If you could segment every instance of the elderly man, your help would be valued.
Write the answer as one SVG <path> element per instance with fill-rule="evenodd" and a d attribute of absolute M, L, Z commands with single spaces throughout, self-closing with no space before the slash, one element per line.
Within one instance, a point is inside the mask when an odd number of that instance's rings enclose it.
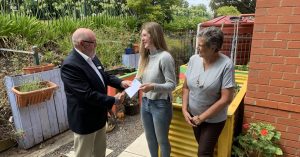
<path fill-rule="evenodd" d="M 69 55 L 64 61 L 61 67 L 61 76 L 64 86 L 67 99 L 67 111 L 69 126 L 74 133 L 74 139 L 75 157 L 104 157 L 106 149 L 106 130 L 107 112 L 112 108 L 113 104 L 119 105 L 124 100 L 124 92 L 118 94 L 113 97 L 107 95 L 107 85 L 111 86 L 121 90 L 128 87 L 130 83 L 129 81 L 123 81 L 116 77 L 106 73 L 100 61 L 95 54 L 96 44 L 96 35 L 92 30 L 85 28 L 79 28 L 73 33 L 72 40 L 74 48 Z"/>

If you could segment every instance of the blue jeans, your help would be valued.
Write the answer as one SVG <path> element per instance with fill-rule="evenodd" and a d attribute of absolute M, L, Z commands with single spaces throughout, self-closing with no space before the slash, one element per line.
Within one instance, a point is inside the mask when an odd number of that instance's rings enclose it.
<path fill-rule="evenodd" d="M 160 148 L 161 152 L 161 157 L 170 157 L 171 148 L 170 143 L 168 137 L 169 127 L 171 122 L 173 110 L 172 112 L 172 105 L 170 101 L 161 99 L 157 100 L 151 100 L 145 97 L 143 97 L 142 102 L 141 112 L 141 116 L 144 128 L 147 141 L 149 150 L 151 155 L 151 157 L 158 157 L 158 145 Z"/>

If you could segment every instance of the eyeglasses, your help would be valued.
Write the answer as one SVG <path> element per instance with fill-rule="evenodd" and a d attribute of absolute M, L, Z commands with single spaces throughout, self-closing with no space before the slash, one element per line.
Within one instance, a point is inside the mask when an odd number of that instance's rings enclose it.
<path fill-rule="evenodd" d="M 96 41 L 91 41 L 81 40 L 84 42 L 92 44 L 96 44 Z"/>

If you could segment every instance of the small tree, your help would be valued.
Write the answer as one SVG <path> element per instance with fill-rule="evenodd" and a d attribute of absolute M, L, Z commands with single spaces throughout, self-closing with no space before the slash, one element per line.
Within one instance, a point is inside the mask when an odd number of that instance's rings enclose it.
<path fill-rule="evenodd" d="M 162 9 L 160 5 L 153 5 L 151 0 L 128 0 L 127 2 L 128 8 L 133 10 L 136 14 L 138 16 L 139 26 L 143 23 L 148 21 L 152 21 L 163 22 L 164 20 L 164 15 Z"/>
<path fill-rule="evenodd" d="M 217 16 L 234 15 L 238 15 L 242 14 L 237 10 L 237 8 L 233 6 L 224 6 L 222 7 L 221 7 L 216 10 Z"/>

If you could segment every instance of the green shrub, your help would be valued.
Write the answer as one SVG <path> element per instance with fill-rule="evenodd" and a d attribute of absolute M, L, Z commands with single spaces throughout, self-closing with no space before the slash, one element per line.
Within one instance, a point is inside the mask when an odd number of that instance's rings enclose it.
<path fill-rule="evenodd" d="M 30 43 L 35 43 L 39 44 L 44 42 L 45 38 L 42 34 L 44 33 L 46 29 L 46 25 L 45 25 L 34 17 L 25 16 L 21 15 L 9 14 L 0 14 L 0 37 L 20 36 L 20 37 L 24 38 Z"/>
<path fill-rule="evenodd" d="M 237 16 L 241 14 L 236 7 L 232 6 L 224 6 L 222 7 L 221 7 L 216 10 L 217 16 L 234 15 L 235 15 Z"/>
<path fill-rule="evenodd" d="M 168 31 L 172 31 L 174 32 L 186 30 L 197 30 L 197 25 L 202 22 L 207 20 L 207 18 L 205 17 L 197 17 L 191 18 L 187 16 L 175 16 L 173 20 L 169 23 L 165 23 L 164 25 L 164 29 Z"/>
<path fill-rule="evenodd" d="M 48 30 L 49 30 L 47 35 L 48 39 L 54 39 L 68 37 L 78 28 L 80 27 L 93 28 L 94 24 L 93 21 L 91 21 L 88 19 L 77 20 L 70 17 L 64 17 L 56 20 L 53 20 L 47 21 L 48 25 Z"/>
<path fill-rule="evenodd" d="M 254 156 L 252 155 L 259 157 L 273 157 L 277 155 L 283 155 L 283 153 L 281 149 L 278 144 L 279 140 L 280 140 L 281 134 L 280 132 L 276 130 L 274 126 L 270 124 L 259 122 L 257 123 L 244 124 L 243 126 L 246 131 L 246 132 L 238 136 L 235 140 L 237 144 L 233 146 L 233 150 L 232 155 L 240 157 L 245 157 Z"/>
<path fill-rule="evenodd" d="M 97 40 L 97 53 L 100 58 L 101 62 L 107 67 L 115 66 L 116 65 L 120 65 L 122 60 L 122 55 L 124 52 L 124 50 L 127 46 L 128 41 L 129 41 L 132 34 L 131 32 L 127 31 L 127 29 L 123 28 L 104 27 L 101 29 L 99 29 L 94 32 L 96 32 Z"/>
<path fill-rule="evenodd" d="M 46 84 L 42 84 L 41 81 L 42 81 L 39 75 L 38 77 L 37 77 L 32 80 L 22 80 L 22 82 L 20 86 L 19 87 L 19 91 L 22 92 L 28 92 L 33 91 L 47 87 L 47 85 Z"/>

